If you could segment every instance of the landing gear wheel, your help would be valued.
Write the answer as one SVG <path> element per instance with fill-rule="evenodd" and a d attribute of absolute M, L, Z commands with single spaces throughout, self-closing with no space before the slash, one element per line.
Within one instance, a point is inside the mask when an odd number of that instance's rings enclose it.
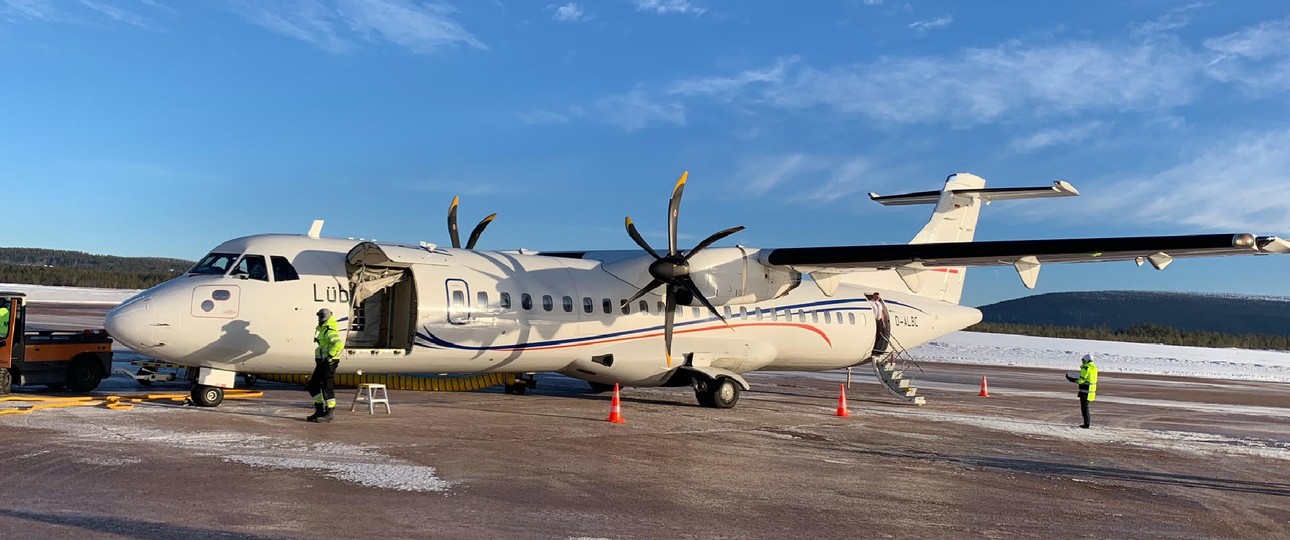
<path fill-rule="evenodd" d="M 254 374 L 247 373 L 242 375 L 243 379 L 244 385 L 249 387 L 255 385 L 258 381 L 258 376 Z"/>
<path fill-rule="evenodd" d="M 707 394 L 712 402 L 712 406 L 718 409 L 729 409 L 739 402 L 739 383 L 735 383 L 734 379 L 724 376 L 724 378 L 718 379 L 708 386 L 711 392 Z"/>
<path fill-rule="evenodd" d="M 526 392 L 528 387 L 523 381 L 518 381 L 514 383 L 510 383 L 505 385 L 505 393 L 509 394 L 518 395 L 524 395 Z"/>
<path fill-rule="evenodd" d="M 68 389 L 74 392 L 88 392 L 97 388 L 101 379 L 100 368 L 97 364 L 96 360 L 83 356 L 73 359 L 67 369 L 65 382 Z"/>
<path fill-rule="evenodd" d="M 599 394 L 613 390 L 613 385 L 601 383 L 592 382 L 588 382 L 589 387 L 591 392 Z"/>
<path fill-rule="evenodd" d="M 204 385 L 194 385 L 191 391 L 191 399 L 194 404 L 204 407 L 215 407 L 222 403 L 224 396 L 223 388 Z"/>
<path fill-rule="evenodd" d="M 8 368 L 0 368 L 0 395 L 6 395 L 11 393 L 13 380 L 11 372 Z"/>

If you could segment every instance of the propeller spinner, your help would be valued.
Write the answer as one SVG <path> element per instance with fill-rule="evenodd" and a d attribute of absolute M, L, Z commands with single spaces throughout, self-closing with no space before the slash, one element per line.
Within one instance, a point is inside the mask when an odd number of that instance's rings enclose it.
<path fill-rule="evenodd" d="M 701 250 L 730 235 L 743 230 L 743 226 L 733 227 L 711 235 L 685 254 L 681 254 L 677 246 L 679 208 L 683 191 L 688 175 L 687 170 L 680 177 L 674 189 L 669 203 L 668 224 L 668 251 L 666 256 L 659 255 L 641 236 L 630 217 L 625 218 L 625 226 L 630 237 L 656 260 L 647 269 L 654 279 L 631 298 L 622 302 L 624 306 L 651 292 L 660 286 L 665 285 L 665 316 L 664 333 L 667 366 L 671 368 L 671 352 L 674 327 L 675 311 L 680 296 L 687 295 L 693 298 L 678 303 L 687 304 L 696 298 L 724 323 L 728 324 L 725 319 L 699 289 L 689 275 L 690 270 L 688 261 Z"/>
<path fill-rule="evenodd" d="M 449 209 L 448 218 L 448 227 L 453 248 L 462 248 L 458 232 L 457 219 L 457 213 L 459 201 L 459 197 L 454 197 Z M 478 241 L 484 230 L 498 215 L 494 213 L 484 218 L 472 231 L 468 239 L 465 249 L 473 249 Z"/>

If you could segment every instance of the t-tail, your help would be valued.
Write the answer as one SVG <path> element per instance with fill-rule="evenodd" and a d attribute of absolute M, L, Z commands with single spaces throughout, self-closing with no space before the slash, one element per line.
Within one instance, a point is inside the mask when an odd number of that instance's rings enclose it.
<path fill-rule="evenodd" d="M 884 206 L 935 204 L 929 223 L 912 239 L 911 244 L 969 242 L 973 240 L 981 206 L 994 201 L 1054 197 L 1075 196 L 1079 193 L 1072 185 L 1064 181 L 1055 181 L 1052 186 L 986 189 L 984 178 L 968 173 L 957 173 L 949 176 L 941 190 L 882 196 L 870 192 L 869 197 Z M 910 290 L 919 295 L 958 304 L 960 300 L 966 272 L 966 267 L 925 267 L 918 265 L 899 267 L 895 269 Z"/>

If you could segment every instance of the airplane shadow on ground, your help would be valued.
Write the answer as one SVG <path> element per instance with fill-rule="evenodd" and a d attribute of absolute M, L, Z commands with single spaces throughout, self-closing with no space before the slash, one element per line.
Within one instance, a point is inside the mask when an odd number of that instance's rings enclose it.
<path fill-rule="evenodd" d="M 1290 497 L 1290 484 L 1238 480 L 1110 467 L 1079 465 L 1026 459 L 980 456 L 956 456 L 914 451 L 864 450 L 855 450 L 855 453 L 901 460 L 913 459 L 957 465 L 999 469 L 1041 475 L 1057 475 L 1080 479 L 1105 480 L 1167 485 L 1189 488 L 1207 489 L 1284 497 Z"/>
<path fill-rule="evenodd" d="M 166 540 L 178 538 L 215 538 L 231 540 L 273 540 L 280 537 L 231 532 L 172 524 L 146 521 L 108 516 L 47 514 L 6 509 L 0 509 L 0 516 L 82 529 L 94 533 L 110 533 L 124 537 L 152 540 Z"/>

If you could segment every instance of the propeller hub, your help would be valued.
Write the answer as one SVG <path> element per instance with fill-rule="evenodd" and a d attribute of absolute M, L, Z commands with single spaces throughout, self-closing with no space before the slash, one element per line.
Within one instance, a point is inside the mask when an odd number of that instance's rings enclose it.
<path fill-rule="evenodd" d="M 656 260 L 650 264 L 649 269 L 651 276 L 658 280 L 670 283 L 679 278 L 689 275 L 689 267 L 688 262 L 679 258 L 665 257 Z"/>

